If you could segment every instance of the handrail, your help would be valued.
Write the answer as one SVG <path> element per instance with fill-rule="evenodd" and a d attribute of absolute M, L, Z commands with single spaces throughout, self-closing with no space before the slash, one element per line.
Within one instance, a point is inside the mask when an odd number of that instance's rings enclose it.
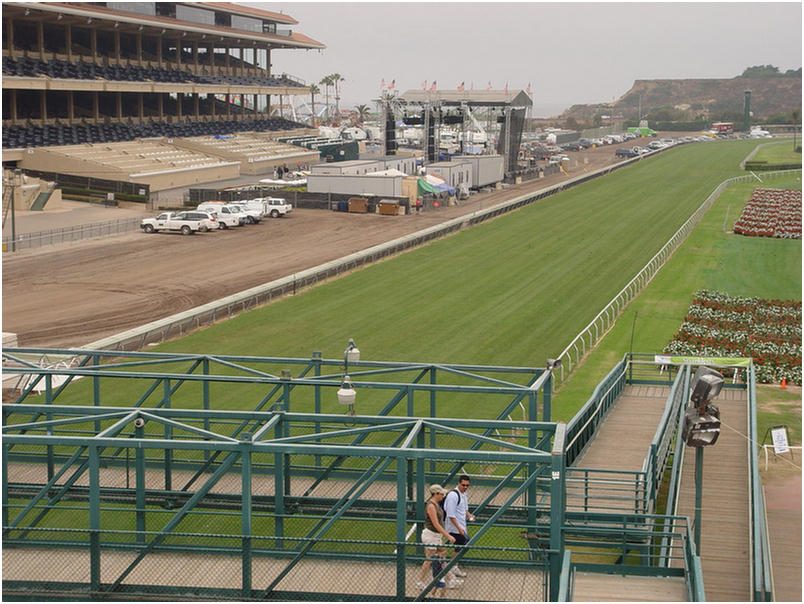
<path fill-rule="evenodd" d="M 750 510 L 749 514 L 750 526 L 749 530 L 751 553 L 751 589 L 754 601 L 773 601 L 774 589 L 770 558 L 769 536 L 767 532 L 765 505 L 761 481 L 759 475 L 758 452 L 754 445 L 757 441 L 756 386 L 753 360 L 747 369 L 748 377 L 748 388 L 749 440 L 748 455 Z"/>
<path fill-rule="evenodd" d="M 567 434 L 568 444 L 566 448 L 566 465 L 570 466 L 581 452 L 593 433 L 597 424 L 609 409 L 624 386 L 626 379 L 628 362 L 625 356 L 595 388 L 591 396 L 584 405 L 567 424 Z M 581 442 L 576 442 L 582 437 Z M 582 426 L 578 425 L 583 422 Z"/>
<path fill-rule="evenodd" d="M 683 242 L 704 215 L 726 188 L 735 184 L 752 181 L 754 177 L 750 175 L 744 175 L 727 179 L 721 182 L 665 244 L 648 262 L 568 345 L 556 358 L 562 361 L 560 372 L 556 376 L 559 384 L 565 380 L 565 365 L 570 373 L 573 368 L 573 352 L 576 367 L 580 360 L 608 330 L 624 309 L 651 280 L 672 254 Z M 770 177 L 785 176 L 802 170 L 786 170 L 764 173 L 763 176 Z"/>
<path fill-rule="evenodd" d="M 679 371 L 672 385 L 667 404 L 660 420 L 655 434 L 651 443 L 649 451 L 643 463 L 643 471 L 649 481 L 648 501 L 652 510 L 661 480 L 664 474 L 664 468 L 669 455 L 672 439 L 676 431 L 677 419 L 682 412 L 684 400 L 684 387 L 685 373 L 689 373 L 689 366 L 684 366 L 683 370 Z"/>

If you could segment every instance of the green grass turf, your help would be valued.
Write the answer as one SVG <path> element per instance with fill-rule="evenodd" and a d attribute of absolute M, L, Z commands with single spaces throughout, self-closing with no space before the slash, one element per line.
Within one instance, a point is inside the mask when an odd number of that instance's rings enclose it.
<path fill-rule="evenodd" d="M 733 141 L 680 147 L 502 217 L 377 264 L 158 347 L 157 351 L 304 357 L 319 349 L 327 358 L 340 358 L 348 337 L 354 337 L 365 359 L 543 366 L 547 357 L 554 357 L 645 264 L 721 181 L 739 173 L 738 164 L 758 142 Z M 215 390 L 214 408 L 252 408 L 241 390 L 226 388 Z M 105 404 L 130 404 L 138 399 L 140 387 L 120 380 L 112 398 L 104 387 Z M 70 396 L 75 401 L 88 401 L 91 386 L 85 379 Z M 688 278 L 709 266 L 693 253 Z M 640 340 L 636 350 L 657 350 L 664 343 Z M 673 318 L 689 303 L 686 299 L 675 302 Z M 649 312 L 637 328 L 640 333 L 648 331 Z M 615 361 L 628 348 L 619 346 Z M 667 331 L 677 328 L 671 320 Z M 457 416 L 469 414 L 461 408 Z M 759 267 L 767 264 L 757 257 Z"/>
<path fill-rule="evenodd" d="M 802 157 L 801 152 L 794 152 L 792 139 L 788 139 L 777 143 L 767 145 L 758 150 L 758 151 L 752 159 L 756 161 L 765 161 L 770 164 L 774 164 L 801 163 Z M 797 146 L 801 145 L 800 137 L 797 141 Z"/>
<path fill-rule="evenodd" d="M 635 301 L 627 307 L 613 328 L 588 357 L 585 364 L 569 379 L 554 399 L 554 419 L 569 419 L 588 397 L 594 387 L 629 348 L 635 312 L 637 316 L 634 331 L 633 352 L 660 353 L 680 326 L 695 292 L 701 289 L 722 291 L 734 296 L 753 296 L 768 298 L 801 300 L 801 241 L 739 236 L 723 231 L 729 231 L 756 186 L 769 186 L 775 188 L 801 188 L 800 180 L 789 181 L 770 179 L 765 182 L 731 187 L 716 202 L 695 230 Z"/>

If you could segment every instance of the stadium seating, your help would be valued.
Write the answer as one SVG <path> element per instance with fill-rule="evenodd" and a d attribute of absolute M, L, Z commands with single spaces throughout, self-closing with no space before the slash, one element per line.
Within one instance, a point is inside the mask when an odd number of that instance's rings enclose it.
<path fill-rule="evenodd" d="M 130 124 L 114 123 L 104 124 L 24 126 L 18 125 L 2 128 L 2 148 L 10 148 L 69 145 L 83 143 L 114 142 L 130 141 L 139 138 L 158 137 L 179 138 L 208 135 L 222 135 L 246 131 L 279 131 L 306 128 L 306 125 L 281 118 L 259 120 L 195 122 L 187 121 L 172 123 L 154 121 L 141 124 Z"/>
<path fill-rule="evenodd" d="M 112 64 L 108 65 L 84 61 L 72 62 L 58 60 L 44 61 L 27 57 L 21 57 L 15 60 L 8 57 L 2 57 L 2 73 L 9 76 L 28 77 L 46 76 L 50 78 L 69 79 L 102 79 L 112 81 L 130 81 L 137 82 L 148 81 L 168 83 L 190 83 L 231 85 L 264 86 L 305 87 L 304 84 L 285 78 L 253 76 L 213 75 L 197 75 L 185 70 L 149 66 Z"/>

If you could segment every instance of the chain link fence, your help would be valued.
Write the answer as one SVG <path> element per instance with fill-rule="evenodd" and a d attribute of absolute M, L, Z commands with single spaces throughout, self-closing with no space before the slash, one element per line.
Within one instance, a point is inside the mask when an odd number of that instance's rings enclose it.
<path fill-rule="evenodd" d="M 128 218 L 96 223 L 92 223 L 56 229 L 21 234 L 17 234 L 15 238 L 9 237 L 3 237 L 3 251 L 20 251 L 28 249 L 34 249 L 46 246 L 84 240 L 93 238 L 104 237 L 137 231 L 140 227 L 141 218 Z"/>

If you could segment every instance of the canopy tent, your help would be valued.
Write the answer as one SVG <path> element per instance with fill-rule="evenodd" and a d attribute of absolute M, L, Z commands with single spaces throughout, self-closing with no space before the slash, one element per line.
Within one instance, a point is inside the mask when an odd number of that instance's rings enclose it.
<path fill-rule="evenodd" d="M 440 191 L 446 191 L 451 195 L 455 195 L 455 189 L 447 184 L 444 179 L 434 175 L 430 174 L 426 174 L 424 177 L 429 184 L 434 187 Z"/>
<path fill-rule="evenodd" d="M 440 184 L 433 184 L 429 182 L 430 176 L 428 175 L 427 177 L 418 179 L 418 194 L 421 195 L 429 193 L 438 195 L 443 192 L 447 192 L 451 195 L 454 195 L 455 189 L 449 186 L 443 181 L 439 179 L 433 179 L 436 181 L 440 181 Z"/>

